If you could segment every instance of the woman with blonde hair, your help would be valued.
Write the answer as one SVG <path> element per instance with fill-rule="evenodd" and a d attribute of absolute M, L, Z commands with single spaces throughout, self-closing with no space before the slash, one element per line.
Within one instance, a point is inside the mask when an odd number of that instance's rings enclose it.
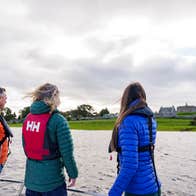
<path fill-rule="evenodd" d="M 67 190 L 65 180 L 64 167 L 69 177 L 69 186 L 74 186 L 78 175 L 78 172 L 76 164 L 73 153 L 73 144 L 71 134 L 66 119 L 58 112 L 57 108 L 60 103 L 59 92 L 58 87 L 50 83 L 46 83 L 27 95 L 32 98 L 33 102 L 30 108 L 30 112 L 27 116 L 23 124 L 22 133 L 23 144 L 23 148 L 27 158 L 25 176 L 26 196 L 57 196 L 67 196 Z"/>
<path fill-rule="evenodd" d="M 160 183 L 157 176 L 155 168 L 154 159 L 154 147 L 156 136 L 156 123 L 153 117 L 153 113 L 147 105 L 146 100 L 146 94 L 141 84 L 137 82 L 134 82 L 127 86 L 127 87 L 124 91 L 121 101 L 121 106 L 119 115 L 116 121 L 112 135 L 111 141 L 109 147 L 109 152 L 115 151 L 117 152 L 118 166 L 118 175 L 114 183 L 109 192 L 109 196 L 121 196 L 125 191 L 125 196 L 160 196 Z"/>

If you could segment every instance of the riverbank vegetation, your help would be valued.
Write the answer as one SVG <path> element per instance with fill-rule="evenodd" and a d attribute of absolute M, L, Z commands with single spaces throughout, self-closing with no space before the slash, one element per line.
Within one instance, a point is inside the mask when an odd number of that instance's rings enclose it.
<path fill-rule="evenodd" d="M 96 112 L 92 106 L 87 104 L 83 104 L 74 109 L 69 111 L 63 112 L 59 112 L 69 121 L 69 125 L 71 129 L 84 130 L 112 130 L 114 126 L 115 121 L 118 114 L 111 114 L 107 108 L 102 109 L 100 112 Z M 180 112 L 174 117 L 167 118 L 163 117 L 158 117 L 156 118 L 158 127 L 157 126 L 158 131 L 196 131 L 196 112 Z M 18 118 L 14 112 L 13 114 L 10 108 L 5 108 L 5 109 L 2 114 L 9 124 L 13 127 L 21 127 L 22 123 L 26 116 L 30 111 L 30 107 L 26 107 L 19 111 L 19 115 Z"/>
<path fill-rule="evenodd" d="M 157 118 L 158 132 L 159 131 L 196 131 L 196 127 L 194 124 L 192 119 L 185 119 L 167 118 Z M 112 130 L 116 119 L 102 119 L 98 120 L 82 120 L 70 121 L 68 122 L 71 129 L 82 130 Z M 11 127 L 20 127 L 23 125 L 20 123 L 16 123 L 18 124 L 10 124 Z"/>

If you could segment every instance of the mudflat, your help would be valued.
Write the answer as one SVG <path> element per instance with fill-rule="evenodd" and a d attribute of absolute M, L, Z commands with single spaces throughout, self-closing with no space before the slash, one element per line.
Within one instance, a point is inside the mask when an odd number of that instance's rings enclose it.
<path fill-rule="evenodd" d="M 157 132 L 157 141 L 155 151 L 156 166 L 158 175 L 162 184 L 162 196 L 196 196 L 196 132 Z M 109 140 L 110 142 L 111 131 L 96 131 L 72 130 L 72 133 L 74 145 L 74 152 L 79 170 L 79 177 L 75 189 L 86 191 L 94 192 L 106 195 L 109 189 L 112 185 L 116 176 L 116 156 L 113 152 L 113 161 L 109 160 L 109 155 L 107 151 Z M 21 128 L 13 128 L 14 138 L 11 147 L 12 153 L 9 158 L 2 174 L 1 175 L 1 179 L 9 179 L 23 181 L 24 177 L 25 163 L 25 158 L 22 147 L 21 134 Z M 0 196 L 16 196 L 20 188 L 20 184 L 4 182 L 0 182 Z M 68 196 L 81 196 L 85 194 L 69 192 Z M 25 190 L 23 189 L 23 195 Z"/>

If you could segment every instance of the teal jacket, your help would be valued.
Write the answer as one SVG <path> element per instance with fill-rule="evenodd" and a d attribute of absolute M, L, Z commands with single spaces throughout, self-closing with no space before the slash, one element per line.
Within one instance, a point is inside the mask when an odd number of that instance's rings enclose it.
<path fill-rule="evenodd" d="M 28 189 L 39 192 L 45 192 L 50 191 L 62 185 L 65 181 L 64 168 L 65 168 L 69 178 L 77 178 L 78 174 L 78 170 L 74 159 L 73 150 L 73 146 L 72 137 L 66 119 L 56 110 L 51 117 L 48 122 L 47 128 L 47 132 L 52 142 L 58 145 L 59 150 L 60 154 L 60 158 L 49 160 L 38 161 L 29 159 L 27 158 L 26 164 L 25 179 L 25 185 Z M 30 112 L 33 114 L 39 114 L 46 113 L 50 111 L 50 107 L 42 101 L 35 101 L 30 108 Z M 24 142 L 23 145 L 24 148 Z"/>

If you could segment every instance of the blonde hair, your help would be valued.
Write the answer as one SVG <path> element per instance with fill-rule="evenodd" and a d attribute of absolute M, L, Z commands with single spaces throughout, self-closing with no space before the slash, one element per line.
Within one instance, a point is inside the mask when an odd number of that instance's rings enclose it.
<path fill-rule="evenodd" d="M 48 105 L 50 106 L 51 110 L 51 112 L 55 110 L 60 103 L 59 92 L 57 86 L 49 83 L 45 83 L 37 88 L 33 91 L 27 94 L 27 97 L 31 97 L 33 102 L 36 101 L 43 101 Z"/>

